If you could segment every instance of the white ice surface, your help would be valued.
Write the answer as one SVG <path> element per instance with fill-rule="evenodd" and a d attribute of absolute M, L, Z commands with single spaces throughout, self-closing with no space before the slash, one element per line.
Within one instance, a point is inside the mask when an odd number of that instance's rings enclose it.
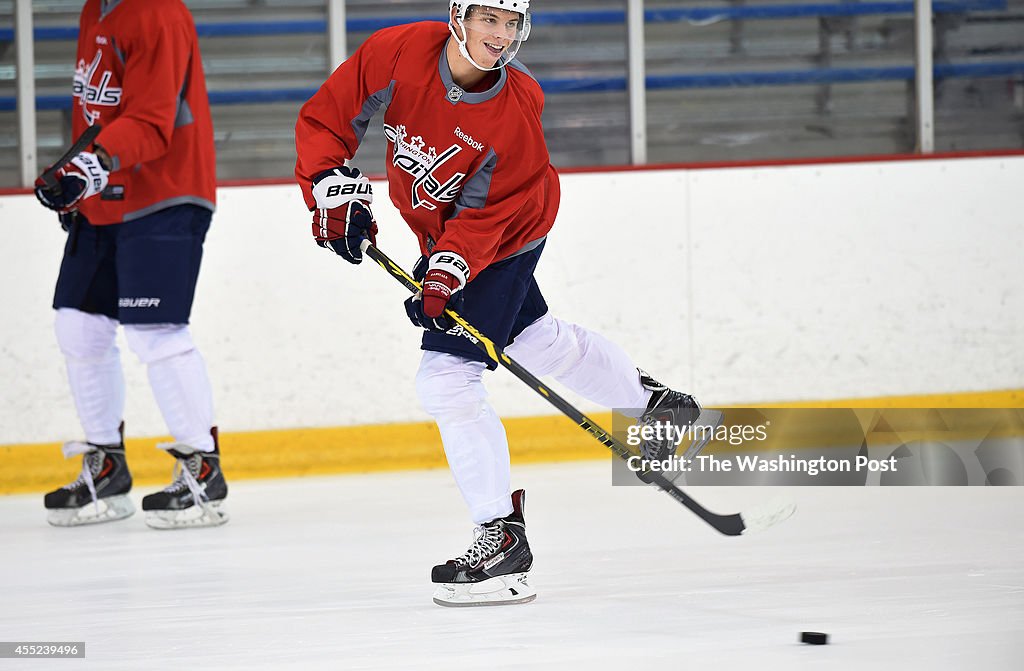
<path fill-rule="evenodd" d="M 0 660 L 0 669 L 536 669 L 913 669 L 1024 669 L 1024 488 L 693 488 L 691 494 L 717 512 L 733 512 L 777 494 L 790 494 L 800 507 L 790 521 L 758 535 L 729 538 L 717 534 L 667 496 L 644 488 L 610 487 L 610 465 L 594 462 L 514 468 L 514 483 L 528 488 L 527 527 L 535 556 L 536 602 L 521 606 L 445 609 L 431 603 L 430 566 L 467 548 L 472 529 L 447 471 L 233 483 L 228 503 L 233 518 L 224 528 L 161 532 L 145 528 L 140 512 L 128 520 L 92 527 L 53 529 L 46 524 L 41 495 L 0 497 L 0 641 L 86 641 L 86 660 Z M 828 631 L 832 643 L 814 647 L 796 643 L 800 630 Z"/>

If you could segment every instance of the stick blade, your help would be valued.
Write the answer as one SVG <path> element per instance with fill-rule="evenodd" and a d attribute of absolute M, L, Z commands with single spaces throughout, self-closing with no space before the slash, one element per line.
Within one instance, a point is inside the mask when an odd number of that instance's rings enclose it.
<path fill-rule="evenodd" d="M 767 529 L 784 521 L 793 515 L 796 510 L 796 504 L 788 499 L 776 498 L 754 507 L 747 511 L 740 514 L 744 526 L 742 534 L 756 533 Z"/>

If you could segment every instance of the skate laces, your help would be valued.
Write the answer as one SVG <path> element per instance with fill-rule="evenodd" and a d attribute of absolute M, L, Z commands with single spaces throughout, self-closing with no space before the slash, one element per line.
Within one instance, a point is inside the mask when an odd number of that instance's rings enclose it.
<path fill-rule="evenodd" d="M 93 471 L 100 472 L 105 454 L 95 446 L 85 442 L 72 441 L 64 444 L 62 449 L 65 459 L 80 455 L 83 455 L 82 467 L 79 477 L 71 483 L 62 488 L 66 490 L 73 490 L 85 485 L 89 491 L 94 505 L 98 508 L 98 499 L 93 478 Z"/>
<path fill-rule="evenodd" d="M 192 495 L 195 502 L 200 503 L 205 499 L 206 495 L 196 477 L 200 471 L 202 460 L 201 454 L 193 454 L 176 460 L 172 483 L 164 491 L 170 493 L 180 493 L 187 488 Z"/>
<path fill-rule="evenodd" d="M 485 558 L 493 554 L 500 548 L 504 536 L 501 524 L 496 523 L 491 525 L 481 525 L 474 528 L 474 540 L 466 552 L 454 560 L 457 565 L 474 566 Z"/>
<path fill-rule="evenodd" d="M 203 462 L 207 453 L 197 450 L 191 446 L 183 443 L 159 443 L 156 448 L 164 450 L 176 458 L 175 468 L 172 483 L 162 491 L 168 494 L 175 495 L 183 493 L 186 488 L 190 492 L 194 505 L 202 509 L 204 515 L 214 518 L 218 516 L 215 505 L 211 503 L 207 494 L 198 480 L 197 476 L 201 473 Z"/>
<path fill-rule="evenodd" d="M 643 460 L 648 461 L 657 460 L 660 455 L 661 450 L 660 448 L 660 444 L 654 441 L 645 441 L 640 444 L 639 449 L 640 455 Z"/>
<path fill-rule="evenodd" d="M 696 423 L 701 413 L 701 406 L 693 396 L 675 391 L 649 378 L 642 381 L 643 386 L 653 392 L 647 408 L 637 421 L 638 426 L 655 426 L 668 422 L 680 428 L 687 427 Z M 643 459 L 654 460 L 663 458 L 666 448 L 671 454 L 674 450 L 669 441 L 653 439 L 643 441 L 638 448 Z M 682 414 L 684 410 L 694 410 L 696 414 L 691 418 Z"/>
<path fill-rule="evenodd" d="M 663 402 L 670 392 L 666 388 L 662 391 L 655 391 L 648 409 L 638 419 L 637 423 L 639 427 L 656 426 L 664 419 L 659 419 L 657 412 L 663 409 L 658 406 Z M 648 439 L 642 441 L 639 446 L 639 450 L 642 458 L 646 460 L 655 460 L 660 458 L 663 448 L 664 440 Z M 657 401 L 653 400 L 657 397 Z"/>

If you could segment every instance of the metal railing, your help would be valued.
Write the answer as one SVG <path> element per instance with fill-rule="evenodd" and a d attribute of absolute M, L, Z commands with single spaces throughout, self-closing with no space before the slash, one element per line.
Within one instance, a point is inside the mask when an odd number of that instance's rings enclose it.
<path fill-rule="evenodd" d="M 872 2 L 791 3 L 643 9 L 643 0 L 628 0 L 626 10 L 543 11 L 532 18 L 536 25 L 588 25 L 628 23 L 628 55 L 645 54 L 644 26 L 657 23 L 767 20 L 884 15 L 916 15 L 918 28 L 915 64 L 874 67 L 833 67 L 825 65 L 801 68 L 645 74 L 643 59 L 630 58 L 626 76 L 542 77 L 538 79 L 546 94 L 628 91 L 630 103 L 630 158 L 635 165 L 646 162 L 646 139 L 644 98 L 649 90 L 825 84 L 873 81 L 917 81 L 917 143 L 919 151 L 932 151 L 933 106 L 931 81 L 960 77 L 1009 76 L 1024 75 L 1024 60 L 949 63 L 931 64 L 931 12 L 958 14 L 1006 9 L 1006 0 L 935 0 Z M 31 1 L 15 0 L 16 29 L 0 29 L 0 42 L 17 41 L 17 96 L 0 97 L 0 111 L 19 110 L 19 137 L 22 183 L 28 186 L 36 175 L 34 118 L 36 111 L 70 109 L 71 95 L 35 95 L 32 76 L 32 42 L 76 40 L 77 26 L 42 26 L 27 30 L 31 23 Z M 445 16 L 344 17 L 344 0 L 328 0 L 329 20 L 197 22 L 197 31 L 201 37 L 238 37 L 328 33 L 332 67 L 346 51 L 346 33 L 368 33 L 382 28 L 422 20 L 445 20 Z M 271 87 L 236 90 L 210 90 L 211 105 L 226 105 L 304 101 L 316 91 L 315 87 Z"/>

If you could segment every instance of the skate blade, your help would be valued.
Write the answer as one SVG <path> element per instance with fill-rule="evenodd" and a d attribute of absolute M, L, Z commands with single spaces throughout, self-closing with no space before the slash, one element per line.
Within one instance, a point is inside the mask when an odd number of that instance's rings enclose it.
<path fill-rule="evenodd" d="M 230 518 L 221 501 L 215 501 L 204 505 L 195 505 L 182 510 L 146 510 L 145 524 L 152 528 L 162 530 L 208 527 L 224 525 Z"/>
<path fill-rule="evenodd" d="M 536 590 L 527 583 L 528 573 L 524 572 L 495 577 L 478 583 L 439 583 L 433 595 L 434 604 L 446 607 L 466 607 L 512 605 L 532 602 L 536 597 Z"/>
<path fill-rule="evenodd" d="M 117 495 L 99 499 L 95 505 L 91 503 L 79 508 L 48 509 L 47 521 L 50 525 L 60 527 L 71 527 L 110 522 L 126 518 L 135 513 L 135 507 L 128 495 Z"/>

